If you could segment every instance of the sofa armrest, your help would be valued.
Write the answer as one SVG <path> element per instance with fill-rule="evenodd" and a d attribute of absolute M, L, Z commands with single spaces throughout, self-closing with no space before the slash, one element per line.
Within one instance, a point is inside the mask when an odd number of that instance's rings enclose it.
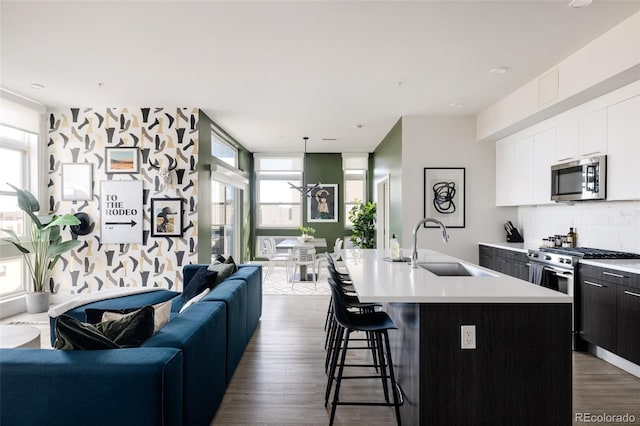
<path fill-rule="evenodd" d="M 4 426 L 32 424 L 37 425 L 67 425 L 71 424 L 110 425 L 124 424 L 147 425 L 180 425 L 182 421 L 182 378 L 183 356 L 181 351 L 171 348 L 129 348 L 125 349 L 85 351 L 72 351 L 29 349 L 0 349 L 0 423 Z"/>

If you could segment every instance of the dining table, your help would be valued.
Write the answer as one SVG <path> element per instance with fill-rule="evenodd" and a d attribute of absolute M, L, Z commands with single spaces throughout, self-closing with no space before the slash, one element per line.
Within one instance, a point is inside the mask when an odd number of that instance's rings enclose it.
<path fill-rule="evenodd" d="M 327 242 L 325 238 L 315 238 L 310 241 L 302 241 L 297 238 L 288 238 L 283 240 L 275 246 L 276 248 L 285 249 L 291 250 L 297 246 L 304 245 L 311 245 L 317 249 L 327 249 Z M 314 281 L 315 279 L 314 275 L 308 273 L 307 269 L 307 265 L 302 265 L 302 263 L 299 267 L 299 272 L 294 272 L 292 279 L 294 281 Z"/>

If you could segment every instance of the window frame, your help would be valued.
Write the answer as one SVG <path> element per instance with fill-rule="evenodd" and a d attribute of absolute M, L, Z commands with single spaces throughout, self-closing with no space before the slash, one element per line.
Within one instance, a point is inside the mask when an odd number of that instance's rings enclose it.
<path fill-rule="evenodd" d="M 255 219 L 256 229 L 296 229 L 303 224 L 303 219 L 304 215 L 303 208 L 304 206 L 301 195 L 297 201 L 290 200 L 297 200 L 295 196 L 285 202 L 260 202 L 261 186 L 261 181 L 298 182 L 301 184 L 303 175 L 303 162 L 300 154 L 276 154 L 272 155 L 258 154 L 254 154 L 256 166 L 255 171 Z M 285 224 L 271 225 L 266 225 L 261 223 L 261 205 L 270 206 L 299 206 L 297 218 L 292 216 L 293 224 L 289 225 Z M 286 169 L 272 170 L 274 169 L 262 170 L 259 162 L 262 160 L 290 160 L 294 163 L 299 162 L 299 168 L 293 167 Z M 291 191 L 295 191 L 292 187 Z"/>
<path fill-rule="evenodd" d="M 0 127 L 4 127 L 18 131 L 24 134 L 32 136 L 34 140 L 30 141 L 26 140 L 20 140 L 8 138 L 0 131 L 0 149 L 16 152 L 20 154 L 21 172 L 19 187 L 28 189 L 32 192 L 29 178 L 31 174 L 32 164 L 37 163 L 37 149 L 34 149 L 40 139 L 39 134 L 2 123 L 0 123 Z M 0 302 L 27 293 L 27 281 L 29 276 L 26 263 L 23 256 L 9 243 L 0 242 L 0 262 L 18 260 L 20 259 L 22 280 L 21 286 L 17 290 L 5 293 L 0 293 Z M 18 236 L 22 242 L 28 242 L 27 232 L 29 223 L 29 219 L 23 214 L 23 234 Z M 0 196 L 14 197 L 16 205 L 18 204 L 17 194 L 12 190 L 4 190 L 0 189 Z"/>

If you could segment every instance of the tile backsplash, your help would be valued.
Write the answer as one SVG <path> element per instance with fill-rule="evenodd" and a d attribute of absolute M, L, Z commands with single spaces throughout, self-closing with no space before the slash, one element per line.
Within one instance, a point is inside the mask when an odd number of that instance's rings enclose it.
<path fill-rule="evenodd" d="M 578 202 L 572 205 L 561 203 L 553 205 L 527 206 L 518 208 L 518 225 L 523 230 L 525 241 L 532 244 L 539 244 L 546 236 L 558 234 L 565 234 L 569 231 L 569 227 L 575 227 L 578 235 L 578 246 L 640 253 L 640 201 L 610 201 L 606 202 Z"/>

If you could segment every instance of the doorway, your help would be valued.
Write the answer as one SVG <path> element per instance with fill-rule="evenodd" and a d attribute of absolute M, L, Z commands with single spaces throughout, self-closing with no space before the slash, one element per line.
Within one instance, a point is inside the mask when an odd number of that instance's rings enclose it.
<path fill-rule="evenodd" d="M 375 197 L 377 205 L 376 213 L 377 233 L 377 249 L 389 249 L 390 231 L 389 219 L 390 197 L 389 175 L 387 175 L 376 182 L 376 192 Z"/>

